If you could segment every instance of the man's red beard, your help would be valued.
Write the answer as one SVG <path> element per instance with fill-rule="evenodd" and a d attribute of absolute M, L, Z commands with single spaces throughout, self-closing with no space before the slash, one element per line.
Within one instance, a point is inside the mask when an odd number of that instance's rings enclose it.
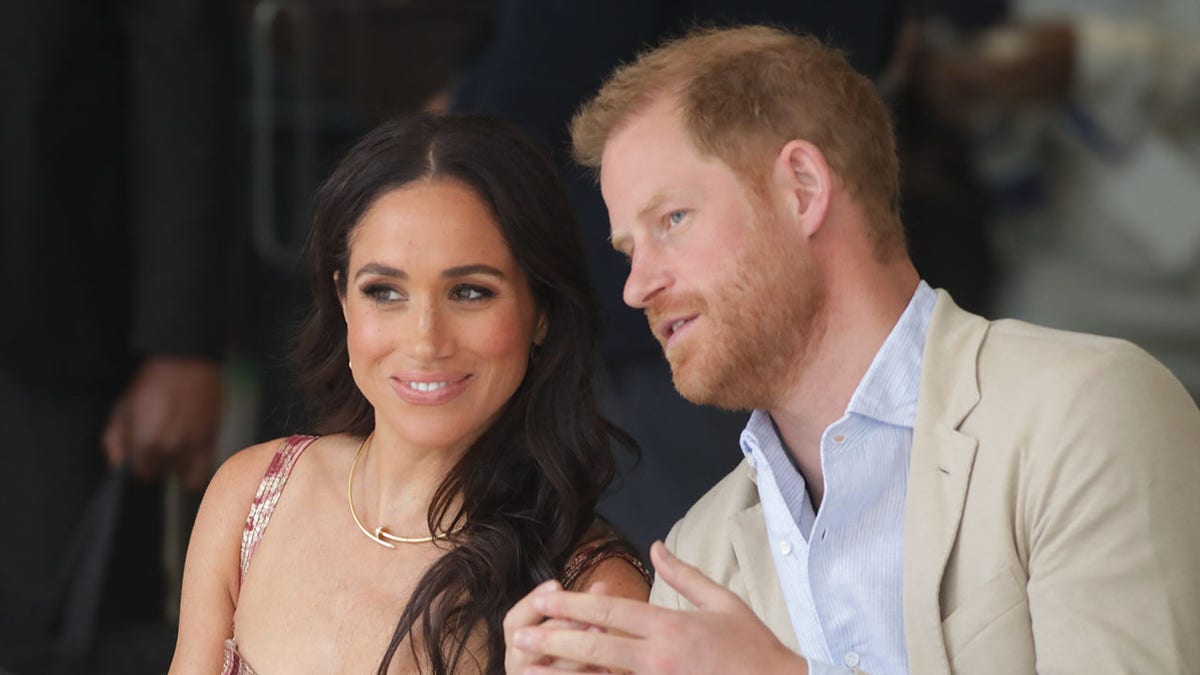
<path fill-rule="evenodd" d="M 786 254 L 772 247 L 765 236 L 754 234 L 763 245 L 748 250 L 735 264 L 736 277 L 706 297 L 695 293 L 663 299 L 647 310 L 649 324 L 666 352 L 677 390 L 691 402 L 735 410 L 771 407 L 791 385 L 807 354 L 823 332 L 826 295 L 815 261 L 800 256 L 785 260 Z M 681 337 L 681 342 L 666 351 L 666 337 L 658 332 L 664 320 L 697 314 L 695 332 Z"/>

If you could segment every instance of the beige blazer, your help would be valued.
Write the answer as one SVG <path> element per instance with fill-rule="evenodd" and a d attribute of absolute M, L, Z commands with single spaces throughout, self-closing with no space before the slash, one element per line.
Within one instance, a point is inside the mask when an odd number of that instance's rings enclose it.
<path fill-rule="evenodd" d="M 1014 321 L 991 322 L 957 308 L 940 290 L 925 345 L 906 501 L 903 584 L 905 630 L 910 671 L 922 675 L 960 673 L 1200 673 L 1200 411 L 1175 378 L 1147 354 L 1123 341 L 1045 329 Z M 744 599 L 787 646 L 798 649 L 770 551 L 753 471 L 744 461 L 696 504 L 672 530 L 665 543 L 677 554 Z M 669 607 L 693 607 L 664 583 L 655 583 L 650 602 Z"/>

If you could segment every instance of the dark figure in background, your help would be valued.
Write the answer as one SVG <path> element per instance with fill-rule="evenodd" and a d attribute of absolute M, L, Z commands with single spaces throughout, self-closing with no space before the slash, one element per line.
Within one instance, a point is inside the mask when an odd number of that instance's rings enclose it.
<path fill-rule="evenodd" d="M 174 474 L 193 490 L 203 486 L 210 472 L 219 415 L 219 357 L 224 341 L 223 212 L 219 209 L 223 167 L 217 152 L 224 134 L 222 35 L 229 18 L 224 3 L 196 0 L 115 3 L 51 1 L 5 3 L 0 11 L 0 44 L 4 44 L 0 112 L 0 306 L 4 307 L 4 327 L 0 334 L 0 426 L 4 431 L 0 526 L 6 541 L 0 560 L 0 667 L 22 673 L 81 667 L 94 624 L 114 632 L 163 622 L 163 477 Z M 104 508 L 86 506 L 101 483 L 110 487 Z M 140 668 L 125 662 L 112 669 L 134 673 Z M 89 673 L 106 669 L 90 662 Z"/>
<path fill-rule="evenodd" d="M 602 401 L 606 415 L 633 435 L 644 451 L 637 467 L 626 467 L 624 483 L 601 505 L 601 511 L 645 552 L 651 541 L 664 536 L 668 529 L 703 492 L 731 469 L 737 458 L 720 449 L 736 445 L 746 415 L 693 406 L 675 393 L 669 370 L 642 314 L 629 308 L 620 299 L 629 265 L 610 248 L 608 216 L 593 175 L 569 159 L 568 122 L 578 106 L 595 91 L 616 65 L 695 24 L 774 23 L 826 37 L 847 52 L 853 67 L 872 77 L 881 71 L 890 54 L 902 3 L 897 0 L 866 0 L 838 3 L 811 3 L 762 0 L 589 1 L 513 0 L 498 3 L 493 42 L 451 97 L 452 110 L 496 114 L 512 120 L 552 148 L 568 186 L 583 232 L 590 270 L 609 319 L 602 349 Z"/>
<path fill-rule="evenodd" d="M 986 231 L 988 215 L 994 206 L 971 161 L 969 141 L 960 128 L 946 122 L 929 101 L 920 76 L 926 66 L 928 41 L 948 31 L 975 31 L 995 21 L 1007 11 L 1004 0 L 979 0 L 970 4 L 944 0 L 911 1 L 893 61 L 878 85 L 893 115 L 901 167 L 902 218 L 910 255 L 921 276 L 933 286 L 947 289 L 960 307 L 981 315 L 991 316 L 996 270 L 994 255 Z"/>

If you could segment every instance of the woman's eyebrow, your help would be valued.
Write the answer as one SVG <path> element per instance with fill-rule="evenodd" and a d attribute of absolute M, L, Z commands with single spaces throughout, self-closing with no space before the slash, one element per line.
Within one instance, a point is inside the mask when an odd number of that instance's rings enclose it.
<path fill-rule="evenodd" d="M 482 274 L 494 276 L 503 279 L 505 276 L 503 272 L 492 266 L 480 263 L 466 265 L 453 267 L 447 269 L 442 272 L 442 276 L 447 278 L 467 276 L 475 274 Z"/>
<path fill-rule="evenodd" d="M 454 278 L 478 274 L 490 275 L 501 279 L 505 278 L 505 274 L 500 270 L 492 266 L 481 263 L 475 263 L 448 268 L 440 275 L 445 278 Z M 355 279 L 367 274 L 373 274 L 386 277 L 404 279 L 408 279 L 408 274 L 403 270 L 380 263 L 373 262 L 366 264 L 356 272 Z"/>
<path fill-rule="evenodd" d="M 407 279 L 408 275 L 405 271 L 381 263 L 373 262 L 366 264 L 357 271 L 354 278 L 357 279 L 365 274 L 374 274 L 387 277 Z"/>

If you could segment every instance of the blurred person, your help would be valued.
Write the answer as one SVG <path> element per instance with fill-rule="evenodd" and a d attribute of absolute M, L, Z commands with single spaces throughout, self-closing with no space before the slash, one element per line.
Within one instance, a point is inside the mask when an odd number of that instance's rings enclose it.
<path fill-rule="evenodd" d="M 995 257 L 988 236 L 990 199 L 972 164 L 969 144 L 963 130 L 936 115 L 917 78 L 911 76 L 920 53 L 921 27 L 931 15 L 951 26 L 968 28 L 993 23 L 1006 9 L 1002 0 L 983 0 L 969 4 L 945 0 L 929 0 L 910 4 L 891 62 L 876 83 L 893 116 L 901 174 L 901 213 L 909 254 L 920 275 L 932 286 L 946 289 L 962 309 L 988 317 L 992 316 L 992 293 L 995 281 Z"/>
<path fill-rule="evenodd" d="M 616 467 L 610 441 L 629 443 L 627 436 L 600 417 L 591 391 L 600 320 L 569 204 L 548 157 L 513 127 L 483 118 L 426 116 L 386 122 L 352 148 L 318 192 L 308 254 L 313 306 L 295 351 L 321 436 L 295 436 L 247 448 L 222 465 L 204 498 L 187 556 L 177 652 L 171 673 L 289 672 L 301 668 L 326 672 L 503 672 L 503 615 L 525 592 L 552 579 L 570 589 L 602 584 L 612 594 L 646 600 L 649 579 L 635 555 L 593 512 Z"/>
<path fill-rule="evenodd" d="M 118 671 L 161 670 L 169 659 L 171 631 L 166 630 L 163 559 L 163 477 L 177 476 L 188 489 L 200 491 L 211 473 L 220 404 L 219 362 L 226 336 L 224 140 L 228 118 L 225 62 L 227 5 L 196 0 L 129 3 L 52 1 L 5 3 L 0 12 L 0 39 L 5 56 L 0 75 L 0 147 L 4 148 L 0 180 L 0 303 L 5 309 L 4 331 L 0 331 L 0 425 L 6 433 L 0 482 L 0 526 L 8 542 L 0 559 L 0 666 L 27 673 L 80 666 L 97 623 L 107 633 L 96 650 L 121 649 L 125 629 L 159 626 L 166 641 L 157 660 L 144 643 Z M 93 658 L 88 670 L 104 670 Z"/>
<path fill-rule="evenodd" d="M 698 502 L 651 553 L 657 575 L 649 603 L 541 588 L 517 603 L 509 614 L 509 673 L 554 673 L 536 662 L 550 657 L 636 672 L 870 673 L 1193 672 L 1200 662 L 1200 532 L 1188 518 L 1200 505 L 1200 411 L 1168 369 L 1128 342 L 970 315 L 919 278 L 906 253 L 899 215 L 898 169 L 888 112 L 870 83 L 818 40 L 764 27 L 695 32 L 618 69 L 573 121 L 574 150 L 584 165 L 598 167 L 615 247 L 631 259 L 624 300 L 645 312 L 672 368 L 675 386 L 689 401 L 753 411 L 742 438 L 743 462 Z"/>
<path fill-rule="evenodd" d="M 944 115 L 973 133 L 978 165 L 1003 207 L 994 215 L 995 236 L 1003 266 L 996 311 L 1056 327 L 1123 337 L 1136 342 L 1165 363 L 1200 401 L 1200 189 L 1200 50 L 1192 36 L 1200 29 L 1200 5 L 1190 0 L 1072 2 L 1068 0 L 1020 0 L 1012 3 L 1012 19 L 973 36 L 943 36 L 930 42 L 925 87 Z"/>
<path fill-rule="evenodd" d="M 621 289 L 628 267 L 609 245 L 607 214 L 593 175 L 570 161 L 568 129 L 571 116 L 616 65 L 633 59 L 637 53 L 695 25 L 770 22 L 823 35 L 847 51 L 852 65 L 869 76 L 879 74 L 888 58 L 903 4 L 898 0 L 860 0 L 838 3 L 783 2 L 776 0 L 503 0 L 496 3 L 494 33 L 488 47 L 454 89 L 448 103 L 453 110 L 493 114 L 512 120 L 545 144 L 555 155 L 566 181 L 582 231 L 593 281 L 604 307 L 607 321 L 601 351 L 600 397 L 604 413 L 632 434 L 644 451 L 637 465 L 622 466 L 622 478 L 599 508 L 644 554 L 652 541 L 661 537 L 697 498 L 736 463 L 723 449 L 735 443 L 745 422 L 745 414 L 692 405 L 678 395 L 670 383 L 670 372 L 641 315 L 622 304 Z"/>

